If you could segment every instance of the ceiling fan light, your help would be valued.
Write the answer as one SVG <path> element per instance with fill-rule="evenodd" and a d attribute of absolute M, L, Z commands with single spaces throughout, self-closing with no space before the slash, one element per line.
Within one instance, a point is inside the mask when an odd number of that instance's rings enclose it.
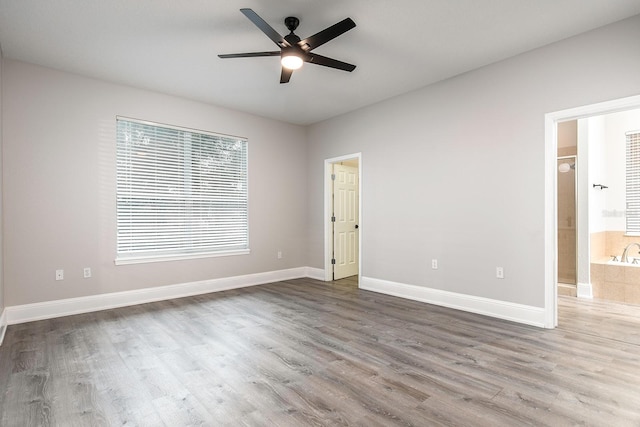
<path fill-rule="evenodd" d="M 303 60 L 299 56 L 290 54 L 291 55 L 284 56 L 282 57 L 281 62 L 282 66 L 288 69 L 293 70 L 299 69 L 303 64 Z"/>

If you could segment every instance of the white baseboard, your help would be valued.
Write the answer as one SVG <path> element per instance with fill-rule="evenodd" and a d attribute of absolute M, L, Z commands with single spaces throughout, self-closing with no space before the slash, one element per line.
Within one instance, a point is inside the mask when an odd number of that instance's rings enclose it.
<path fill-rule="evenodd" d="M 592 285 L 589 283 L 578 283 L 577 286 L 577 297 L 582 298 L 593 299 L 593 292 Z"/>
<path fill-rule="evenodd" d="M 539 327 L 545 327 L 545 309 L 536 307 L 462 294 L 419 286 L 399 283 L 362 276 L 359 287 L 362 289 L 441 306 L 484 315 Z"/>
<path fill-rule="evenodd" d="M 306 277 L 322 281 L 325 281 L 325 270 L 323 269 L 308 267 L 306 267 Z"/>
<path fill-rule="evenodd" d="M 6 309 L 5 310 L 4 308 L 0 314 L 0 345 L 2 345 L 6 331 L 7 327 L 7 320 Z"/>
<path fill-rule="evenodd" d="M 245 275 L 172 285 L 96 295 L 6 307 L 6 324 L 10 325 L 46 319 L 109 309 L 178 298 L 252 286 L 305 277 L 308 275 L 307 267 L 300 267 L 291 269 Z"/>
<path fill-rule="evenodd" d="M 238 276 L 128 291 L 96 295 L 8 307 L 0 314 L 0 346 L 8 325 L 109 309 L 165 300 L 228 290 L 305 277 L 324 281 L 324 270 L 310 267 L 301 267 L 292 269 Z M 494 317 L 540 327 L 544 327 L 544 309 L 540 308 L 417 286 L 370 278 L 361 277 L 360 288 L 371 291 Z"/>

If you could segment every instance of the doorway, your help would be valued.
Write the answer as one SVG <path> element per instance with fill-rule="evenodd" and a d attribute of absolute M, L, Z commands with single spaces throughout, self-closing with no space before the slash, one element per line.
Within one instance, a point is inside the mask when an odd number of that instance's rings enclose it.
<path fill-rule="evenodd" d="M 361 188 L 362 184 L 361 175 L 361 155 L 359 153 L 325 160 L 325 207 L 324 211 L 325 235 L 325 282 L 350 278 L 350 282 L 359 283 L 361 268 Z"/>
<path fill-rule="evenodd" d="M 545 248 L 545 292 L 544 327 L 549 328 L 557 327 L 558 323 L 558 217 L 558 124 L 565 121 L 574 120 L 623 111 L 640 108 L 640 95 L 631 97 L 545 114 Z M 581 293 L 580 288 L 581 282 L 590 283 L 590 274 L 589 243 L 588 239 L 590 219 L 588 215 L 582 220 L 577 222 L 577 267 L 578 297 Z M 588 212 L 588 197 L 578 197 L 578 218 L 584 217 L 579 212 Z M 578 176 L 578 196 L 587 189 L 583 182 L 588 182 Z M 587 150 L 579 149 L 580 157 L 587 155 Z M 584 170 L 580 175 L 587 177 Z M 582 160 L 581 165 L 585 164 Z"/>

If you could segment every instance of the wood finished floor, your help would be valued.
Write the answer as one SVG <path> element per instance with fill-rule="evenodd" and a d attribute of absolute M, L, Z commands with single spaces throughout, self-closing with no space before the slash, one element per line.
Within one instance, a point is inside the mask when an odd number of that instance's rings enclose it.
<path fill-rule="evenodd" d="M 307 278 L 237 290 L 11 326 L 0 349 L 0 426 L 100 426 L 104 425 L 149 426 L 304 426 L 347 425 L 370 426 L 453 426 L 586 425 L 613 426 L 640 425 L 640 307 L 560 297 L 560 328 L 546 330 L 373 293 L 357 289 L 349 279 L 328 284 Z"/>

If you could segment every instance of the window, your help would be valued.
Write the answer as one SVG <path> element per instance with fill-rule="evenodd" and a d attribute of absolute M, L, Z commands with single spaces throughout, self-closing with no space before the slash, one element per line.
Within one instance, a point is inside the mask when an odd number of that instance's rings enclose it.
<path fill-rule="evenodd" d="M 117 117 L 117 264 L 124 263 L 248 253 L 248 232 L 247 139 Z"/>
<path fill-rule="evenodd" d="M 632 235 L 640 235 L 640 131 L 626 132 L 626 233 Z"/>

